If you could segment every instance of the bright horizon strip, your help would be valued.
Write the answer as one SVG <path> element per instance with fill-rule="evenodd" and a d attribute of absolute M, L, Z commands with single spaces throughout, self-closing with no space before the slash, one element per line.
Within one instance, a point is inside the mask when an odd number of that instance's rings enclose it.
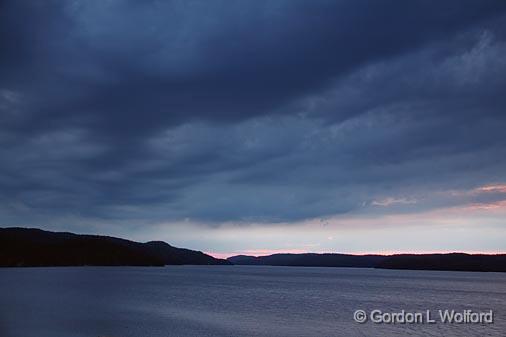
<path fill-rule="evenodd" d="M 437 191 L 425 198 L 429 200 L 436 199 L 444 201 L 451 206 L 408 211 L 407 206 L 421 206 L 422 201 L 414 196 L 386 196 L 357 212 L 325 218 L 318 218 L 295 222 L 275 223 L 239 223 L 229 222 L 218 224 L 212 226 L 189 220 L 157 224 L 130 232 L 129 238 L 140 241 L 163 240 L 172 245 L 206 252 L 217 257 L 228 257 L 236 255 L 264 256 L 279 253 L 337 253 L 362 255 L 367 254 L 389 255 L 394 254 L 419 254 L 460 252 L 475 254 L 491 254 L 506 253 L 506 195 L 503 191 L 506 183 L 485 185 L 467 190 Z M 122 237 L 125 233 L 109 231 L 108 234 Z"/>
<path fill-rule="evenodd" d="M 348 227 L 363 227 L 356 230 L 363 232 L 364 237 L 370 233 L 378 235 L 377 231 L 384 231 L 398 226 L 398 231 L 404 232 L 410 228 L 400 227 L 400 223 L 410 224 L 416 233 L 439 228 L 446 230 L 450 228 L 448 237 L 451 237 L 451 232 L 461 233 L 468 228 L 470 233 L 469 239 L 474 240 L 478 231 L 483 235 L 482 226 L 487 224 L 497 230 L 497 234 L 503 237 L 506 243 L 506 237 L 504 229 L 506 216 L 506 200 L 500 200 L 495 202 L 485 203 L 471 203 L 466 205 L 433 210 L 412 214 L 384 214 L 380 219 L 360 216 L 356 217 L 328 219 L 329 224 L 335 222 L 340 224 L 338 231 L 354 231 Z M 292 246 L 285 249 L 280 248 L 246 249 L 228 252 L 208 250 L 209 254 L 218 257 L 225 258 L 236 255 L 263 256 L 280 253 L 337 253 L 359 255 L 375 254 L 380 255 L 405 254 L 432 254 L 443 253 L 496 254 L 505 253 L 506 249 L 500 247 L 492 248 L 467 248 L 455 246 L 451 248 L 416 248 L 417 242 L 413 242 L 415 246 L 404 249 L 340 249 L 336 247 L 335 249 L 301 248 Z M 506 185 L 488 186 L 475 189 L 473 193 L 502 192 Z M 491 236 L 496 236 L 495 232 L 491 232 Z M 326 238 L 333 240 L 333 235 Z M 375 228 L 377 225 L 384 228 Z M 419 223 L 424 221 L 425 225 Z"/>
<path fill-rule="evenodd" d="M 262 254 L 258 255 L 250 253 L 250 251 L 240 252 L 225 253 L 203 252 L 216 258 L 225 259 L 235 256 L 241 255 L 257 257 L 263 257 L 276 254 L 336 254 L 355 255 L 359 256 L 364 255 L 381 255 L 385 256 L 403 254 L 415 255 L 428 254 L 443 254 L 460 253 L 476 255 L 485 255 L 506 254 L 506 251 L 499 251 L 495 252 L 491 251 L 420 251 L 391 251 L 369 252 L 343 252 L 321 251 L 285 250 L 287 251 L 275 250 L 270 251 L 266 250 L 262 250 Z"/>
<path fill-rule="evenodd" d="M 407 214 L 385 215 L 378 217 L 362 216 L 328 219 L 323 227 L 316 219 L 298 224 L 273 224 L 243 227 L 224 226 L 212 229 L 200 229 L 208 239 L 200 242 L 194 242 L 191 238 L 192 229 L 188 231 L 189 236 L 182 234 L 180 239 L 173 243 L 179 246 L 202 250 L 214 256 L 224 258 L 236 255 L 264 256 L 279 253 L 337 253 L 363 255 L 368 254 L 388 255 L 405 253 L 412 254 L 461 252 L 475 254 L 492 254 L 505 253 L 506 232 L 503 227 L 506 214 L 503 207 L 497 208 L 486 208 L 464 207 L 459 209 L 452 208 L 445 210 L 432 211 L 416 214 Z M 213 247 L 226 247 L 232 240 L 236 246 L 219 250 Z M 172 231 L 172 240 L 179 230 Z"/>

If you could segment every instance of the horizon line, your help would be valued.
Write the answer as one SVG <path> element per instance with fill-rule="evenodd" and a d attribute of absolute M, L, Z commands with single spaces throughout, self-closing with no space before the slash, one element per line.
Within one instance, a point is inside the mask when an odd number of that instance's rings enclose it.
<path fill-rule="evenodd" d="M 423 255 L 446 254 L 457 254 L 480 255 L 505 255 L 506 251 L 468 251 L 450 250 L 428 251 L 394 251 L 372 252 L 347 252 L 325 251 L 298 251 L 296 252 L 289 250 L 284 251 L 280 250 L 273 250 L 271 253 L 265 251 L 265 254 L 260 254 L 248 253 L 248 251 L 242 252 L 224 253 L 204 251 L 202 252 L 204 253 L 218 259 L 227 259 L 231 257 L 242 255 L 242 256 L 263 257 L 279 254 L 336 254 L 360 256 L 373 255 L 385 256 L 400 255 Z"/>

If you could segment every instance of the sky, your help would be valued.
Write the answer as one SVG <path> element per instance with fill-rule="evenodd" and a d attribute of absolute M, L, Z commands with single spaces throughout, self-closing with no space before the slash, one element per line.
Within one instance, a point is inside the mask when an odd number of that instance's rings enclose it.
<path fill-rule="evenodd" d="M 262 255 L 278 252 L 394 253 L 399 252 L 506 252 L 506 0 L 393 1 L 357 0 L 329 1 L 281 0 L 267 1 L 78 1 L 4 1 L 0 2 L 0 227 L 35 227 L 50 230 L 112 235 L 140 241 L 159 240 L 224 257 L 239 254 Z"/>

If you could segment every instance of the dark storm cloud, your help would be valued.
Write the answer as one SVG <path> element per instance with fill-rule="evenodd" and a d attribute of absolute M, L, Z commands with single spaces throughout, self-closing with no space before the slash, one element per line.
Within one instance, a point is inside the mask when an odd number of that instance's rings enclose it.
<path fill-rule="evenodd" d="M 502 1 L 345 1 L 131 2 L 127 1 L 39 2 L 3 1 L 0 8 L 0 198 L 5 219 L 16 222 L 33 221 L 28 214 L 73 215 L 80 217 L 156 220 L 194 218 L 206 222 L 233 220 L 288 221 L 348 212 L 371 205 L 372 199 L 395 195 L 425 195 L 435 189 L 470 188 L 505 179 L 505 100 L 503 91 L 506 86 L 505 43 L 506 2 Z M 425 207 L 438 207 L 451 201 L 438 200 L 439 204 L 428 203 Z"/>

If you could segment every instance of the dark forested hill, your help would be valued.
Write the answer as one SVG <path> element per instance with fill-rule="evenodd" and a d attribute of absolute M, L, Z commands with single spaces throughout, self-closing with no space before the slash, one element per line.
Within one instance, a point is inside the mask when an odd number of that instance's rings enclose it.
<path fill-rule="evenodd" d="M 376 266 L 377 268 L 392 269 L 434 270 L 465 271 L 485 271 L 506 272 L 506 254 L 489 255 L 481 254 L 450 253 L 452 254 L 402 254 L 390 256 L 383 260 Z"/>
<path fill-rule="evenodd" d="M 326 267 L 347 267 L 393 269 L 436 270 L 463 271 L 479 271 L 506 272 L 506 254 L 489 255 L 477 254 L 452 253 L 448 254 L 410 254 L 388 255 L 358 255 L 336 254 L 277 254 L 259 257 L 240 255 L 227 258 L 231 263 L 239 265 L 260 265 L 283 266 L 303 266 Z"/>
<path fill-rule="evenodd" d="M 242 255 L 231 257 L 226 260 L 218 259 L 198 251 L 174 247 L 162 241 L 155 241 L 141 243 L 113 237 L 93 235 L 81 235 L 69 233 L 43 231 L 39 229 L 15 228 L 0 228 L 0 267 L 37 266 L 154 266 L 191 264 L 196 265 L 215 265 L 226 264 L 249 265 L 293 266 L 348 267 L 394 269 L 472 271 L 489 271 L 506 272 L 506 254 L 489 255 L 456 253 L 446 254 L 413 254 L 383 255 L 316 254 L 277 254 L 258 257 Z"/>
<path fill-rule="evenodd" d="M 107 236 L 87 235 L 80 235 L 69 233 L 42 231 L 38 229 L 14 228 L 0 228 L 0 267 L 30 266 L 82 266 L 86 265 L 95 266 L 153 266 L 195 264 L 199 265 L 210 264 L 230 264 L 228 261 L 214 258 L 201 252 L 174 247 L 164 242 L 155 242 L 141 243 Z"/>
<path fill-rule="evenodd" d="M 310 266 L 333 267 L 361 267 L 370 268 L 374 267 L 385 258 L 385 256 L 377 255 L 360 255 L 338 254 L 326 254 L 307 253 L 303 254 L 276 254 L 265 256 L 257 257 L 241 255 L 228 258 L 228 260 L 234 264 L 249 265 L 266 265 L 289 266 Z"/>

